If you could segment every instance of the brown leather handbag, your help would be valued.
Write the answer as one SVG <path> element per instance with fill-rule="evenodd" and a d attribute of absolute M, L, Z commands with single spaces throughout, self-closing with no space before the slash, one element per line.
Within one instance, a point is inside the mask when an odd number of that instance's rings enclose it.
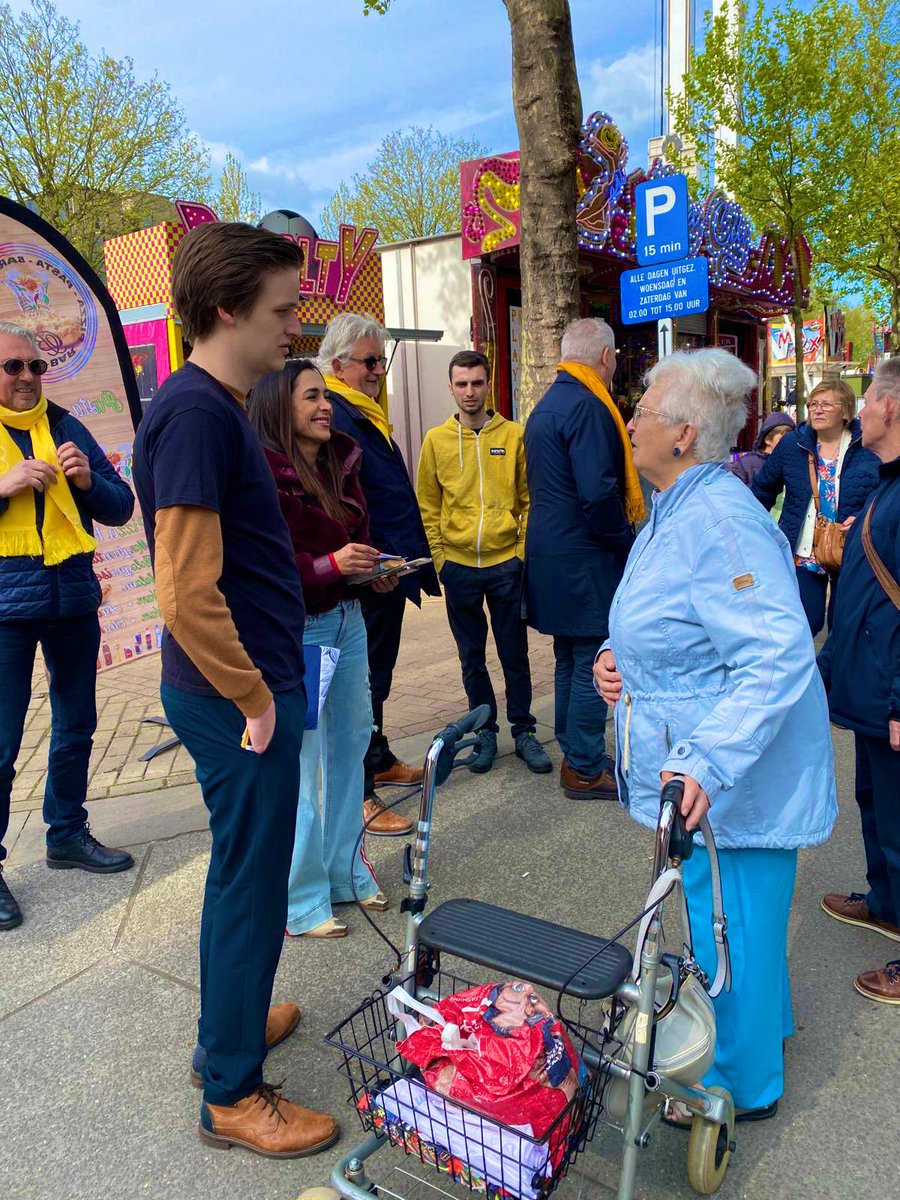
<path fill-rule="evenodd" d="M 862 528 L 862 542 L 865 553 L 871 567 L 878 581 L 896 608 L 900 611 L 900 586 L 890 573 L 875 549 L 870 530 L 872 513 L 874 506 L 874 501 L 866 513 Z"/>
<path fill-rule="evenodd" d="M 845 538 L 845 532 L 838 522 L 830 521 L 821 515 L 818 480 L 813 463 L 813 456 L 810 456 L 808 463 L 812 494 L 816 511 L 816 516 L 813 537 L 813 556 L 818 564 L 831 574 L 836 574 L 840 571 Z"/>

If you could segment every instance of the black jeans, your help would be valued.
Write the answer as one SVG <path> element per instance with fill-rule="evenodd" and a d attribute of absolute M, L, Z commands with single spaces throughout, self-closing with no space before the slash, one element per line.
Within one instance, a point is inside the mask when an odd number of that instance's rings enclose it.
<path fill-rule="evenodd" d="M 84 805 L 93 735 L 96 729 L 96 672 L 100 633 L 97 612 L 55 620 L 0 621 L 0 862 L 6 857 L 2 842 L 8 827 L 14 767 L 19 752 L 30 698 L 36 649 L 40 643 L 50 680 L 51 734 L 43 810 L 48 845 L 57 845 L 85 829 L 88 815 Z"/>
<path fill-rule="evenodd" d="M 870 889 L 866 899 L 869 910 L 874 916 L 895 925 L 900 924 L 900 752 L 892 750 L 889 740 L 856 733 L 856 779 L 855 783 L 856 799 L 860 810 L 867 865 L 867 877 Z"/>
<path fill-rule="evenodd" d="M 406 598 L 400 587 L 387 594 L 373 593 L 370 588 L 363 588 L 360 601 L 367 634 L 369 671 L 373 714 L 373 731 L 364 762 L 364 786 L 365 796 L 374 793 L 374 773 L 388 769 L 397 761 L 383 732 L 383 708 L 391 689 L 393 671 L 398 657 Z"/>
<path fill-rule="evenodd" d="M 491 567 L 473 567 L 447 561 L 441 571 L 440 580 L 444 590 L 449 623 L 458 648 L 465 690 L 470 709 L 486 703 L 490 708 L 491 718 L 485 728 L 497 730 L 497 704 L 486 662 L 486 650 L 488 625 L 484 607 L 486 601 L 506 688 L 507 716 L 514 738 L 523 732 L 534 731 L 537 722 L 530 710 L 532 693 L 526 624 L 521 616 L 522 563 L 517 556 Z"/>

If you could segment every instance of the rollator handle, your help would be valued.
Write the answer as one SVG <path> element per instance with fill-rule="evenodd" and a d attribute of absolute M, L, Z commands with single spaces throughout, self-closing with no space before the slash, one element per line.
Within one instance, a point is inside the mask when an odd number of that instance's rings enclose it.
<path fill-rule="evenodd" d="M 435 769 L 435 786 L 441 786 L 449 777 L 453 769 L 457 755 L 464 749 L 470 748 L 475 742 L 464 742 L 466 735 L 480 729 L 490 718 L 490 708 L 486 705 L 481 705 L 467 713 L 456 722 L 446 726 L 438 736 L 442 745 Z"/>
<path fill-rule="evenodd" d="M 490 718 L 490 708 L 486 705 L 481 705 L 466 714 L 451 726 L 447 726 L 447 730 L 456 729 L 456 741 L 460 740 L 468 734 L 482 728 Z"/>
<path fill-rule="evenodd" d="M 680 805 L 684 795 L 684 782 L 682 778 L 677 777 L 668 781 L 662 788 L 660 803 L 661 812 L 668 803 L 673 806 L 674 812 L 668 848 L 668 859 L 677 857 L 683 860 L 690 858 L 693 850 L 693 835 L 687 831 L 684 820 L 680 811 Z"/>

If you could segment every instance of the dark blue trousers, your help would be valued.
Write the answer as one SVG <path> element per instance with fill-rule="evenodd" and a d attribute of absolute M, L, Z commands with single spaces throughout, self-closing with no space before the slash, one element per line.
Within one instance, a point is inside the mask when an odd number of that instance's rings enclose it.
<path fill-rule="evenodd" d="M 521 615 L 522 561 L 515 556 L 505 562 L 487 567 L 474 567 L 447 561 L 441 570 L 440 581 L 445 594 L 448 619 L 458 650 L 469 709 L 487 704 L 492 716 L 485 728 L 497 730 L 497 704 L 486 661 L 488 623 L 484 608 L 486 603 L 505 682 L 507 716 L 513 737 L 536 729 L 536 719 L 530 710 L 532 693 L 526 624 Z"/>
<path fill-rule="evenodd" d="M 212 842 L 200 931 L 200 969 L 201 1009 L 197 1041 L 207 1052 L 203 1071 L 205 1101 L 218 1105 L 231 1105 L 253 1092 L 263 1080 L 263 1063 L 266 1055 L 265 1025 L 287 920 L 288 881 L 294 840 L 306 698 L 303 686 L 276 696 L 276 730 L 264 755 L 240 748 L 246 720 L 231 701 L 194 695 L 163 684 L 161 694 L 167 720 L 192 756 L 210 820 Z"/>
<path fill-rule="evenodd" d="M 856 751 L 856 798 L 860 810 L 867 865 L 867 877 L 870 890 L 866 898 L 867 906 L 872 914 L 894 925 L 900 925 L 900 752 L 892 750 L 888 738 L 881 739 L 857 733 L 855 737 Z"/>
<path fill-rule="evenodd" d="M 85 828 L 89 814 L 84 806 L 93 736 L 96 729 L 96 666 L 101 634 L 96 611 L 81 616 L 52 620 L 0 621 L 0 862 L 7 854 L 2 844 L 9 822 L 11 790 L 30 699 L 36 648 L 40 644 L 50 679 L 51 735 L 43 810 L 48 845 L 58 845 Z"/>
<path fill-rule="evenodd" d="M 607 706 L 593 685 L 593 663 L 597 652 L 606 635 L 587 638 L 554 636 L 553 642 L 555 659 L 555 731 L 558 742 L 570 766 L 584 776 L 592 778 L 611 766 L 611 760 L 606 751 L 605 734 Z"/>
<path fill-rule="evenodd" d="M 825 625 L 827 600 L 827 611 L 828 629 L 832 627 L 837 586 L 837 580 L 832 581 L 829 596 L 829 575 L 811 571 L 805 567 L 799 565 L 796 570 L 801 603 L 810 626 L 812 637 L 816 637 Z"/>

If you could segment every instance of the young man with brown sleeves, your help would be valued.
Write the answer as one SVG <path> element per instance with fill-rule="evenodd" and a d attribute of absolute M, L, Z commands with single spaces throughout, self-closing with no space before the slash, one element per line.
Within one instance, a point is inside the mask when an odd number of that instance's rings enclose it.
<path fill-rule="evenodd" d="M 191 230 L 176 251 L 172 294 L 192 351 L 189 362 L 165 381 L 147 410 L 135 443 L 134 478 L 153 556 L 159 602 L 166 624 L 162 649 L 162 699 L 168 720 L 193 757 L 210 819 L 212 842 L 200 933 L 201 1012 L 191 1077 L 203 1087 L 198 1135 L 210 1144 L 241 1146 L 270 1157 L 297 1157 L 325 1149 L 338 1138 L 333 1118 L 290 1102 L 262 1079 L 266 1051 L 293 1031 L 300 1017 L 296 1004 L 269 1005 L 284 935 L 288 882 L 299 788 L 299 761 L 306 706 L 302 646 L 305 614 L 300 580 L 271 472 L 245 412 L 247 394 L 263 372 L 281 369 L 300 328 L 296 316 L 301 251 L 291 241 L 241 223 L 213 223 Z"/>

